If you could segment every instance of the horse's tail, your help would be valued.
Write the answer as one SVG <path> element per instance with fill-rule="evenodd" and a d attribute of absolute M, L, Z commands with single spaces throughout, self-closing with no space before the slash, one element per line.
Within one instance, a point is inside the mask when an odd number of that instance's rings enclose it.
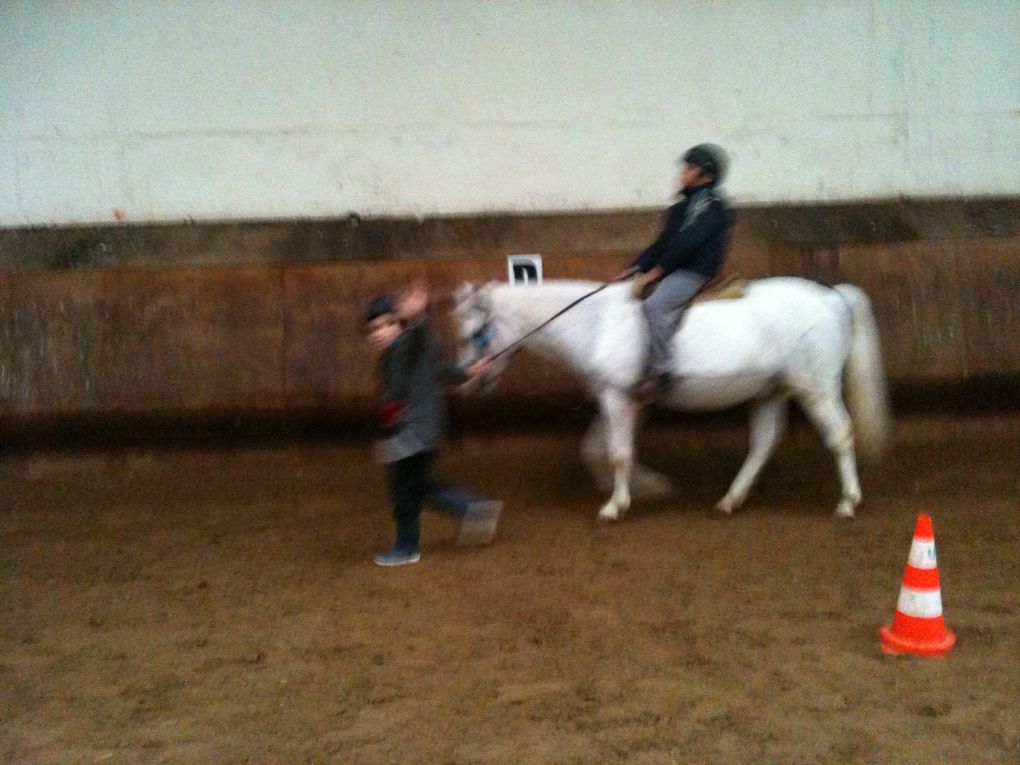
<path fill-rule="evenodd" d="M 889 406 L 877 326 L 872 311 L 870 301 L 863 291 L 853 285 L 841 284 L 833 288 L 844 298 L 851 310 L 851 341 L 844 372 L 845 398 L 854 425 L 856 445 L 864 457 L 875 459 L 881 457 L 887 445 L 889 434 Z"/>

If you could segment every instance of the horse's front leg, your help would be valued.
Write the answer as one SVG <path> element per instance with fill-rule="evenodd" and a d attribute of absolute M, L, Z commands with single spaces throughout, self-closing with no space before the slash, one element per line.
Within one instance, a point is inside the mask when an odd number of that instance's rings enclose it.
<path fill-rule="evenodd" d="M 608 470 L 608 451 L 607 436 L 604 418 L 600 415 L 596 415 L 582 440 L 581 447 L 581 454 L 597 486 L 600 491 L 610 491 L 613 487 L 613 482 Z"/>
<path fill-rule="evenodd" d="M 602 415 L 608 431 L 607 435 L 609 464 L 613 472 L 613 493 L 608 502 L 600 509 L 599 516 L 601 520 L 613 521 L 621 518 L 628 510 L 631 502 L 630 483 L 634 459 L 634 441 L 639 409 L 639 405 L 628 396 L 615 390 L 609 390 L 600 394 L 599 403 Z"/>

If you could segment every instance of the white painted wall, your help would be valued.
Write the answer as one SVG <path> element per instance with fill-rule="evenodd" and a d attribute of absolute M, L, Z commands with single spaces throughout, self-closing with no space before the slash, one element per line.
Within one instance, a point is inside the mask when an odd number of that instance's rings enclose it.
<path fill-rule="evenodd" d="M 674 159 L 684 147 L 704 139 L 722 143 L 735 157 L 729 190 L 739 203 L 842 200 L 879 197 L 1020 194 L 1020 2 L 1009 0 L 751 0 L 669 2 L 646 0 L 366 0 L 355 2 L 296 0 L 68 2 L 0 1 L 0 226 L 111 221 L 117 208 L 131 221 L 378 215 L 658 207 L 667 202 L 675 181 Z"/>

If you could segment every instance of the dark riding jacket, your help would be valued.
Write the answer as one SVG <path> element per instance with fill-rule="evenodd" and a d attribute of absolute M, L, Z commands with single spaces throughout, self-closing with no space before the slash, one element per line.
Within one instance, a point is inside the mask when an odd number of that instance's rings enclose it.
<path fill-rule="evenodd" d="M 633 264 L 642 272 L 647 272 L 658 265 L 667 275 L 680 268 L 703 275 L 707 280 L 715 277 L 721 269 L 728 242 L 731 223 L 731 217 L 723 195 L 713 186 L 685 188 L 681 192 L 684 198 L 667 210 L 665 226 L 656 241 L 641 253 Z"/>

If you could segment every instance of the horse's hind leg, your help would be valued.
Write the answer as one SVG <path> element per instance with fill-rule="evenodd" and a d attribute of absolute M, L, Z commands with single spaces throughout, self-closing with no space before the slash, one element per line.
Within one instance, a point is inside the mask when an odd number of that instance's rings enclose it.
<path fill-rule="evenodd" d="M 602 414 L 608 427 L 608 454 L 613 473 L 613 493 L 608 502 L 600 509 L 599 518 L 603 520 L 617 520 L 628 510 L 631 502 L 630 487 L 631 472 L 633 464 L 634 438 L 639 408 L 637 404 L 624 394 L 612 389 L 599 395 L 599 402 Z"/>
<path fill-rule="evenodd" d="M 787 395 L 776 395 L 757 404 L 752 408 L 750 418 L 749 451 L 736 477 L 726 494 L 717 504 L 716 509 L 727 514 L 742 506 L 755 480 L 777 445 L 785 429 L 787 417 Z"/>
<path fill-rule="evenodd" d="M 826 445 L 835 457 L 841 483 L 842 495 L 835 512 L 838 517 L 853 517 L 862 497 L 857 471 L 851 420 L 836 388 L 823 392 L 816 391 L 799 393 L 798 397 L 808 416 L 820 433 Z"/>

